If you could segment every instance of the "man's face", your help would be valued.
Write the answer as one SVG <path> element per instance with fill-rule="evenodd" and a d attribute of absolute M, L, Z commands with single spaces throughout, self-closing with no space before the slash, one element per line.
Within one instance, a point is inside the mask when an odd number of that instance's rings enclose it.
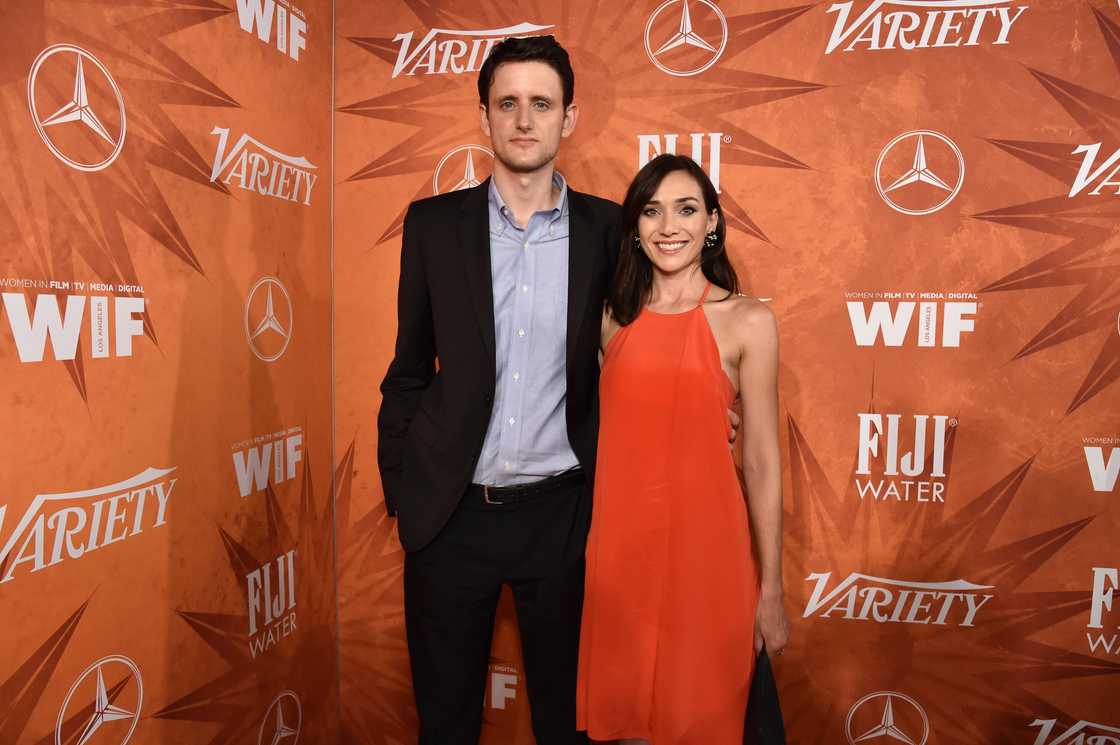
<path fill-rule="evenodd" d="M 497 161 L 514 173 L 528 173 L 541 169 L 555 159 L 562 138 L 568 137 L 574 129 L 578 112 L 575 104 L 564 108 L 562 82 L 558 73 L 543 61 L 502 63 L 495 69 L 490 89 L 488 107 L 480 106 L 481 127 L 490 138 Z"/>

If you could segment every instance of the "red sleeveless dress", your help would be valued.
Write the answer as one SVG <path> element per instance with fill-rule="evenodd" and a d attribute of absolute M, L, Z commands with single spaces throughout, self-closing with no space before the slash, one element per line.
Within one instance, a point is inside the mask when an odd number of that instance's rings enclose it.
<path fill-rule="evenodd" d="M 727 409 L 735 398 L 700 300 L 698 307 L 680 314 L 659 314 L 646 310 L 613 336 L 605 352 L 600 385 L 601 413 L 592 520 L 588 543 L 577 696 L 577 726 L 593 739 L 644 738 L 656 745 L 741 745 L 748 694 L 754 664 L 753 631 L 759 589 L 752 553 L 747 509 L 727 442 Z"/>

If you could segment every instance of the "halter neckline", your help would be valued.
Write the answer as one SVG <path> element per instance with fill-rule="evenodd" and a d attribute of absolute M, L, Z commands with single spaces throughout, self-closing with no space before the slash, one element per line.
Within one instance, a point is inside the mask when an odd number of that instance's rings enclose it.
<path fill-rule="evenodd" d="M 693 307 L 686 310 L 673 313 L 664 313 L 652 310 L 647 306 L 641 310 L 646 313 L 656 316 L 670 317 L 679 316 L 684 316 L 702 308 L 709 294 L 712 287 L 712 282 L 707 282 L 704 290 L 697 304 Z"/>

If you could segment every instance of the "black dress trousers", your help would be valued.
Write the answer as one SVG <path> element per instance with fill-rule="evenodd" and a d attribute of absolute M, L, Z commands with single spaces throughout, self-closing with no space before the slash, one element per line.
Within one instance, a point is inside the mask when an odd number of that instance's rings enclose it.
<path fill-rule="evenodd" d="M 575 730 L 575 698 L 584 577 L 584 555 L 591 514 L 591 486 L 581 479 L 575 482 L 517 504 L 493 505 L 466 496 L 439 535 L 421 550 L 406 553 L 404 582 L 407 637 L 420 727 L 419 745 L 477 745 L 480 734 L 494 620 L 503 583 L 511 585 L 521 637 L 525 680 L 537 745 L 585 745 L 586 735 Z"/>

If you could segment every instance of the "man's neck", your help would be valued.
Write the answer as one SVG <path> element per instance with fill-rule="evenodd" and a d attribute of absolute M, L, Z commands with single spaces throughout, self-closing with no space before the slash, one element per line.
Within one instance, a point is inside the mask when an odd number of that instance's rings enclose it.
<path fill-rule="evenodd" d="M 525 227 L 534 213 L 551 209 L 555 204 L 558 194 L 553 185 L 554 164 L 550 163 L 538 170 L 528 173 L 513 172 L 496 160 L 492 175 L 497 189 L 507 207 L 511 210 L 518 225 Z"/>

